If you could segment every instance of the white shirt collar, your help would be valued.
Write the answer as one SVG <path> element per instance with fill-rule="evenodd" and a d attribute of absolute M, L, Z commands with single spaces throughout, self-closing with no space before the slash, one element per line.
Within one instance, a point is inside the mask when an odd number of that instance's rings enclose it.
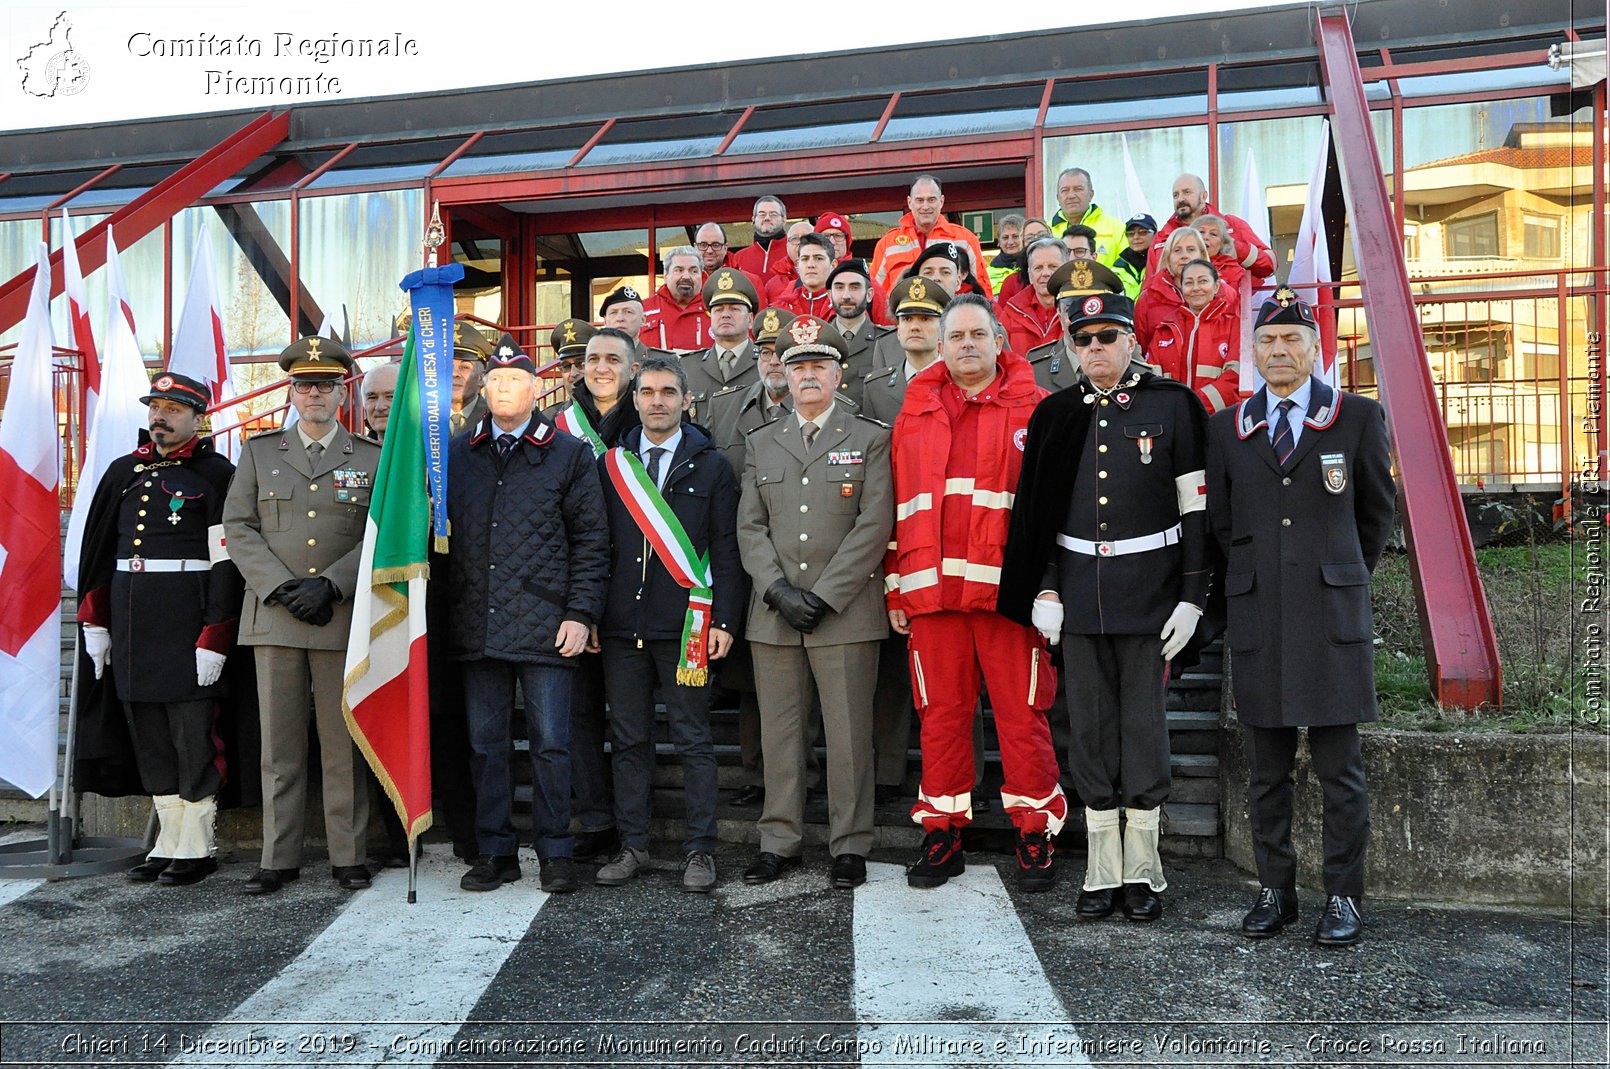
<path fill-rule="evenodd" d="M 662 476 L 668 464 L 669 458 L 674 455 L 683 436 L 682 427 L 679 425 L 664 442 L 657 445 L 652 442 L 645 433 L 641 436 L 639 456 L 646 464 L 648 451 L 655 448 L 662 448 L 667 450 L 666 455 L 667 465 L 662 468 Z"/>

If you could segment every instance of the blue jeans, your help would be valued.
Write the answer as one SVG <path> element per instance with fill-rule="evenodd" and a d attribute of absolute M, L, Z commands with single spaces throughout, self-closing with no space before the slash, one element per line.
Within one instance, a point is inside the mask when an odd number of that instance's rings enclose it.
<path fill-rule="evenodd" d="M 476 797 L 476 838 L 481 855 L 508 856 L 516 854 L 518 842 L 512 823 L 513 789 L 510 756 L 512 749 L 511 726 L 515 683 L 518 678 L 523 696 L 533 775 L 532 819 L 536 852 L 541 859 L 572 856 L 572 837 L 569 832 L 571 779 L 570 742 L 570 704 L 572 669 L 487 658 L 466 662 L 463 666 L 464 696 Z"/>

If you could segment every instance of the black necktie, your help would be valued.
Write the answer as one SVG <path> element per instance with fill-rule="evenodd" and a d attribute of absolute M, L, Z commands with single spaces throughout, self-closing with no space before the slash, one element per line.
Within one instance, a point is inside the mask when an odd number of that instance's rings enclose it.
<path fill-rule="evenodd" d="M 667 450 L 662 447 L 649 448 L 648 455 L 649 462 L 647 470 L 650 478 L 658 489 L 660 483 L 660 471 L 663 459 Z"/>
<path fill-rule="evenodd" d="M 503 433 L 498 437 L 497 442 L 500 457 L 506 459 L 510 454 L 515 445 L 517 440 L 516 436 L 510 433 Z"/>
<path fill-rule="evenodd" d="M 1281 401 L 1277 407 L 1279 414 L 1276 418 L 1279 424 L 1272 446 L 1279 463 L 1284 467 L 1295 449 L 1295 437 L 1292 430 L 1292 412 L 1296 403 L 1288 398 Z"/>

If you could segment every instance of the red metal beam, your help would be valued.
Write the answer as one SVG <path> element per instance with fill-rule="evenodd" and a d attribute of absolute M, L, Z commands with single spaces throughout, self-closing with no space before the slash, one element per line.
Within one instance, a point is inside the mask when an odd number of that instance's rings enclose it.
<path fill-rule="evenodd" d="M 78 186 L 47 204 L 43 210 L 47 214 L 72 200 L 78 195 L 121 169 L 123 163 L 114 163 Z"/>
<path fill-rule="evenodd" d="M 878 143 L 902 96 L 901 92 L 896 91 L 890 97 L 869 139 L 870 143 Z"/>
<path fill-rule="evenodd" d="M 729 130 L 722 141 L 713 152 L 713 156 L 720 156 L 724 154 L 741 131 L 756 109 L 753 105 L 746 107 L 734 124 Z"/>
<path fill-rule="evenodd" d="M 1464 58 L 1399 64 L 1392 63 L 1370 68 L 1367 75 L 1361 73 L 1361 79 L 1373 82 L 1382 80 L 1478 71 L 1483 72 L 1503 67 L 1540 65 L 1548 62 L 1548 49 L 1504 54 L 1500 57 L 1490 56 L 1476 56 Z"/>
<path fill-rule="evenodd" d="M 472 134 L 446 157 L 427 175 L 427 179 L 433 179 L 439 175 L 479 141 L 488 131 L 478 130 Z"/>
<path fill-rule="evenodd" d="M 77 251 L 83 273 L 86 277 L 105 263 L 107 233 L 113 234 L 120 249 L 127 249 L 255 159 L 287 137 L 289 111 L 264 113 L 93 227 L 77 239 Z M 23 319 L 35 269 L 32 265 L 0 286 L 0 334 L 19 323 Z M 51 257 L 51 297 L 62 293 L 62 251 L 58 249 Z"/>
<path fill-rule="evenodd" d="M 293 185 L 293 191 L 301 190 L 335 166 L 358 147 L 357 142 L 347 144 L 330 158 L 318 166 Z"/>
<path fill-rule="evenodd" d="M 1441 705 L 1468 709 L 1502 705 L 1501 670 L 1490 612 L 1480 577 L 1414 303 L 1393 210 L 1386 191 L 1363 83 L 1346 12 L 1327 8 L 1318 19 L 1316 31 L 1324 90 L 1334 109 L 1333 126 L 1339 166 L 1351 220 L 1350 231 L 1376 359 L 1379 387 L 1395 445 L 1404 529 L 1413 572 L 1432 691 Z"/>
<path fill-rule="evenodd" d="M 615 125 L 616 119 L 611 117 L 602 124 L 577 151 L 567 163 L 567 167 L 575 167 L 599 142 Z"/>

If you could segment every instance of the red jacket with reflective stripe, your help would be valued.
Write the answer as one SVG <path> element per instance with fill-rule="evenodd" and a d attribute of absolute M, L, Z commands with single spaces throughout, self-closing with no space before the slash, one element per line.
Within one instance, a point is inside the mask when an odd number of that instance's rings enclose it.
<path fill-rule="evenodd" d="M 1271 252 L 1248 223 L 1240 217 L 1220 212 L 1209 203 L 1204 205 L 1202 214 L 1217 216 L 1225 220 L 1237 247 L 1237 262 L 1256 279 L 1266 278 L 1274 273 L 1274 262 Z M 1168 236 L 1184 224 L 1175 215 L 1171 215 L 1156 234 L 1149 254 L 1146 272 L 1148 277 L 1161 272 L 1159 261 L 1163 246 Z"/>
<path fill-rule="evenodd" d="M 1049 309 L 1041 305 L 1032 286 L 1026 286 L 1003 305 L 998 305 L 999 318 L 1006 331 L 1010 347 L 1015 352 L 1022 355 L 1041 345 L 1058 340 L 1062 337 L 1062 323 L 1054 301 Z"/>
<path fill-rule="evenodd" d="M 991 385 L 992 398 L 978 404 L 978 450 L 972 485 L 947 487 L 947 467 L 951 443 L 951 422 L 939 392 L 952 383 L 944 361 L 936 361 L 911 380 L 893 432 L 891 454 L 897 506 L 894 536 L 885 561 L 887 606 L 915 616 L 954 607 L 941 605 L 941 574 L 961 575 L 963 583 L 962 611 L 996 611 L 1001 564 L 1031 413 L 1047 392 L 1036 384 L 1032 370 L 1024 358 L 1008 351 L 999 356 L 1000 382 Z M 946 492 L 968 494 L 974 518 L 964 557 L 945 558 L 946 549 L 954 553 L 958 547 L 943 547 L 941 524 Z"/>
<path fill-rule="evenodd" d="M 1173 305 L 1171 314 L 1156 324 L 1146 351 L 1147 360 L 1160 368 L 1165 376 L 1190 386 L 1210 414 L 1236 404 L 1240 400 L 1239 363 L 1241 340 L 1241 320 L 1239 296 L 1222 287 L 1201 313 L 1194 313 L 1184 304 Z"/>

